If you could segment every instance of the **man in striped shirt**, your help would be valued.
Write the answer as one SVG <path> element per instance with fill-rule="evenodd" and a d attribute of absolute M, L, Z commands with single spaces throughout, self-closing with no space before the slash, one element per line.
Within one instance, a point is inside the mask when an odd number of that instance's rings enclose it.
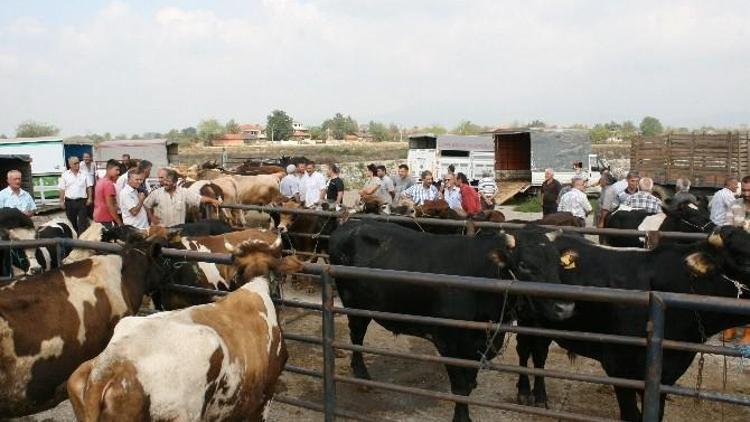
<path fill-rule="evenodd" d="M 738 186 L 738 177 L 730 176 L 725 180 L 724 187 L 713 196 L 709 205 L 710 209 L 710 216 L 713 223 L 719 226 L 727 225 L 727 214 L 729 211 L 731 206 L 736 200 L 735 193 Z"/>
<path fill-rule="evenodd" d="M 480 194 L 481 198 L 481 205 L 483 210 L 490 210 L 494 209 L 495 203 L 495 196 L 497 192 L 497 186 L 494 178 L 488 170 L 482 173 L 482 177 L 479 181 L 478 186 L 478 190 Z"/>
<path fill-rule="evenodd" d="M 588 214 L 592 212 L 592 207 L 584 191 L 584 180 L 579 178 L 574 178 L 572 182 L 572 189 L 571 189 L 561 197 L 558 207 L 558 212 L 568 212 L 578 219 L 579 226 L 584 227 L 585 225 L 585 219 Z"/>
<path fill-rule="evenodd" d="M 626 198 L 625 202 L 623 204 L 632 208 L 644 210 L 651 214 L 659 214 L 662 210 L 662 201 L 656 197 L 651 193 L 653 188 L 653 180 L 648 177 L 644 177 L 639 180 L 638 187 L 638 191 Z"/>
<path fill-rule="evenodd" d="M 438 190 L 433 184 L 433 176 L 431 172 L 426 170 L 421 173 L 421 182 L 412 186 L 404 191 L 403 190 L 402 197 L 410 200 L 414 202 L 414 205 L 423 205 L 425 200 L 434 200 L 438 198 Z"/>

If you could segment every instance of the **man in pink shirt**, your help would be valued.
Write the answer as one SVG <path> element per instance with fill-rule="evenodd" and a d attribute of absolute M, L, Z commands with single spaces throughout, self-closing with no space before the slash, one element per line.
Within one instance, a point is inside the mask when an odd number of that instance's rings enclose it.
<path fill-rule="evenodd" d="M 99 180 L 95 187 L 94 204 L 94 221 L 102 224 L 106 227 L 110 228 L 116 225 L 123 225 L 122 221 L 117 212 L 117 207 L 115 183 L 119 175 L 119 163 L 115 160 L 109 160 L 107 163 L 105 176 Z"/>

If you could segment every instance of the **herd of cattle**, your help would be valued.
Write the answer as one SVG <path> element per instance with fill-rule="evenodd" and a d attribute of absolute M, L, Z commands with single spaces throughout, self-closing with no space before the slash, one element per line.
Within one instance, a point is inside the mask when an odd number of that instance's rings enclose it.
<path fill-rule="evenodd" d="M 282 249 L 328 253 L 331 264 L 440 274 L 638 290 L 656 290 L 737 298 L 750 281 L 750 232 L 741 227 L 713 227 L 705 213 L 693 204 L 682 204 L 648 221 L 624 213 L 619 216 L 634 228 L 647 225 L 663 230 L 707 233 L 706 240 L 680 243 L 665 239 L 652 249 L 615 247 L 616 237 L 599 245 L 579 235 L 530 225 L 518 230 L 476 230 L 458 235 L 455 229 L 408 222 L 396 224 L 350 218 L 348 213 L 335 217 L 285 213 L 273 216 L 278 230 L 237 227 L 242 221 L 199 220 L 176 228 L 153 227 L 145 231 L 123 226 L 109 230 L 96 223 L 78 236 L 65 221 L 55 220 L 35 229 L 32 220 L 13 209 L 0 208 L 0 240 L 68 237 L 123 245 L 120 254 L 102 254 L 83 249 L 66 250 L 61 264 L 54 249 L 13 247 L 0 255 L 0 268 L 13 267 L 26 276 L 0 286 L 0 418 L 26 415 L 49 408 L 69 397 L 78 420 L 266 420 L 277 380 L 288 357 L 271 296 L 270 273 L 299 271 L 303 262 L 295 256 L 282 256 Z M 646 329 L 647 309 L 611 304 L 533 298 L 462 289 L 339 277 L 334 282 L 345 307 L 461 320 L 510 323 L 539 327 L 643 337 Z M 518 362 L 525 367 L 530 356 L 535 366 L 543 368 L 551 340 L 573 353 L 597 360 L 609 376 L 642 380 L 647 366 L 644 347 L 518 335 Z M 504 340 L 502 333 L 374 318 L 377 323 L 393 333 L 422 337 L 431 341 L 442 356 L 476 361 L 495 358 Z M 745 324 L 750 318 L 670 309 L 666 315 L 666 339 L 700 342 L 726 328 Z M 194 182 L 219 193 L 227 204 L 225 185 L 215 190 L 221 178 L 232 178 L 236 202 L 271 203 L 261 192 L 273 194 L 272 175 L 233 175 Z M 696 353 L 665 349 L 661 383 L 671 385 L 688 369 Z M 446 365 L 453 394 L 469 395 L 477 385 L 477 368 Z M 232 254 L 233 265 L 188 261 L 162 255 L 162 248 Z M 543 377 L 535 377 L 533 390 L 526 375 L 518 377 L 518 402 L 545 407 L 547 399 Z M 622 420 L 641 420 L 636 389 L 614 387 Z M 352 344 L 362 345 L 371 318 L 349 315 L 348 320 Z M 176 284 L 231 292 L 221 299 L 164 288 Z M 362 353 L 352 352 L 350 365 L 356 377 L 370 378 Z M 143 317 L 135 316 L 146 294 L 162 312 Z M 541 224 L 576 225 L 568 214 L 548 216 Z M 446 208 L 437 202 L 419 210 L 420 214 L 441 217 Z M 456 403 L 453 421 L 470 421 L 468 405 Z M 290 238 L 288 232 L 331 236 Z M 502 221 L 502 215 L 490 214 L 484 218 Z M 285 207 L 300 206 L 287 200 Z"/>

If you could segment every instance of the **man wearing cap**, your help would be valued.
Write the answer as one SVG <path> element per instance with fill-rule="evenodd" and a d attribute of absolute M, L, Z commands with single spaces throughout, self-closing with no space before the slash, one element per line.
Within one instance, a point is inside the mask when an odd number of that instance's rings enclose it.
<path fill-rule="evenodd" d="M 281 182 L 279 187 L 281 195 L 287 198 L 297 200 L 299 203 L 300 199 L 299 195 L 300 191 L 299 186 L 300 178 L 296 175 L 297 167 L 293 164 L 289 164 L 286 168 L 287 175 L 282 178 Z"/>

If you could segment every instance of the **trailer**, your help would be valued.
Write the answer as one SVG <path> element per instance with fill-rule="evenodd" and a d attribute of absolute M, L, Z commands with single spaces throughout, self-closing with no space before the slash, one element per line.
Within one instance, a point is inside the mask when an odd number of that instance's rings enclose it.
<path fill-rule="evenodd" d="M 113 140 L 103 142 L 97 145 L 95 156 L 98 166 L 110 159 L 120 160 L 123 154 L 128 154 L 134 159 L 146 159 L 152 162 L 155 168 L 166 167 L 177 157 L 178 151 L 178 146 L 176 142 L 163 139 L 142 139 L 138 140 Z"/>
<path fill-rule="evenodd" d="M 674 191 L 674 186 L 677 179 L 683 177 L 690 178 L 692 189 L 698 193 L 712 194 L 723 185 L 728 176 L 742 176 L 750 174 L 750 137 L 748 133 L 731 132 L 722 134 L 690 133 L 673 133 L 652 137 L 637 137 L 631 142 L 630 161 L 631 169 L 636 170 L 643 176 L 651 177 L 655 183 L 665 188 L 667 194 Z"/>
<path fill-rule="evenodd" d="M 409 137 L 409 149 L 407 159 L 411 175 L 414 179 L 419 179 L 421 174 L 425 170 L 429 170 L 437 180 L 447 173 L 450 165 L 455 166 L 455 171 L 464 173 L 471 182 L 475 183 L 487 173 L 494 177 L 494 147 L 491 135 L 478 136 L 448 135 L 418 134 Z"/>
<path fill-rule="evenodd" d="M 582 162 L 589 181 L 589 185 L 595 185 L 598 181 L 600 169 L 603 165 L 596 154 L 592 153 L 591 142 L 587 130 L 567 129 L 546 129 L 524 128 L 522 129 L 498 129 L 493 132 L 495 173 L 499 189 L 496 201 L 502 203 L 522 192 L 532 193 L 541 187 L 544 180 L 545 169 L 550 168 L 554 171 L 555 178 L 563 184 L 570 183 L 575 173 L 572 166 L 574 162 Z"/>

